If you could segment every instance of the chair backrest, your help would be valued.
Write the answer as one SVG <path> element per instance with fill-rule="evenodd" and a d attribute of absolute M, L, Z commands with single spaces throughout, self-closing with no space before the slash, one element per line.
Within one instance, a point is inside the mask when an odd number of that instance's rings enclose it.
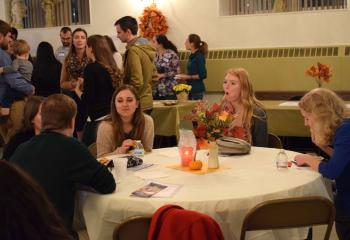
<path fill-rule="evenodd" d="M 92 143 L 92 144 L 88 146 L 88 149 L 91 154 L 96 158 L 97 156 L 97 147 L 96 143 Z"/>
<path fill-rule="evenodd" d="M 224 240 L 224 236 L 218 223 L 210 216 L 196 211 L 183 209 L 181 206 L 168 204 L 161 207 L 153 214 L 152 220 L 150 228 L 148 235 L 148 239 L 157 240 L 169 239 L 188 240 Z"/>
<path fill-rule="evenodd" d="M 335 209 L 331 201 L 325 198 L 316 196 L 312 196 L 310 197 L 306 197 L 282 199 L 266 201 L 255 206 L 246 216 L 243 223 L 241 231 L 241 240 L 245 240 L 245 231 L 259 230 L 278 229 L 301 227 L 326 224 L 327 228 L 324 239 L 329 239 L 335 216 Z"/>
<path fill-rule="evenodd" d="M 137 216 L 128 219 L 114 229 L 113 236 L 113 240 L 147 240 L 148 233 L 152 217 L 142 216 Z"/>
<path fill-rule="evenodd" d="M 268 133 L 268 147 L 271 148 L 277 148 L 282 149 L 283 147 L 282 141 L 281 141 L 279 137 L 271 133 Z"/>

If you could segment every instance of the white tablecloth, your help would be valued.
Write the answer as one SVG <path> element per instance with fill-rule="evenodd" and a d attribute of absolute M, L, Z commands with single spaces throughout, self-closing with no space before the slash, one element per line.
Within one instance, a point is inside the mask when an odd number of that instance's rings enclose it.
<path fill-rule="evenodd" d="M 317 173 L 308 169 L 299 169 L 294 166 L 287 170 L 277 170 L 275 160 L 278 150 L 274 149 L 253 147 L 249 155 L 229 157 L 220 157 L 220 164 L 231 168 L 223 171 L 202 175 L 198 175 L 165 167 L 180 162 L 177 148 L 158 149 L 144 156 L 144 161 L 153 163 L 156 165 L 141 171 L 157 171 L 170 176 L 156 180 L 160 182 L 183 185 L 172 198 L 145 198 L 130 197 L 131 192 L 145 185 L 147 181 L 135 176 L 133 171 L 129 171 L 126 177 L 117 185 L 116 193 L 105 195 L 101 195 L 93 193 L 84 193 L 86 197 L 82 202 L 84 218 L 89 236 L 91 240 L 112 240 L 113 229 L 124 220 L 132 216 L 153 214 L 158 208 L 165 204 L 177 204 L 187 209 L 195 210 L 210 215 L 219 223 L 226 239 L 239 239 L 242 222 L 247 212 L 257 204 L 266 200 L 282 198 L 315 195 L 329 197 L 321 176 Z M 270 231 L 248 232 L 248 239 L 302 239 L 306 233 L 306 229 Z M 197 159 L 207 160 L 206 151 L 197 153 Z M 290 160 L 294 158 L 295 152 L 286 151 Z"/>

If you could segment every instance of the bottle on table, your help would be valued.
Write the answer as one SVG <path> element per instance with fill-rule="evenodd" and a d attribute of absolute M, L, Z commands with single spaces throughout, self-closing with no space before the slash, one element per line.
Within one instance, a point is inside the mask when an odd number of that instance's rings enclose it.
<path fill-rule="evenodd" d="M 284 149 L 281 149 L 278 153 L 276 157 L 276 165 L 277 169 L 288 169 L 288 157 Z"/>
<path fill-rule="evenodd" d="M 135 157 L 142 158 L 144 155 L 144 148 L 141 142 L 141 140 L 136 140 L 136 143 L 134 147 L 133 154 Z"/>

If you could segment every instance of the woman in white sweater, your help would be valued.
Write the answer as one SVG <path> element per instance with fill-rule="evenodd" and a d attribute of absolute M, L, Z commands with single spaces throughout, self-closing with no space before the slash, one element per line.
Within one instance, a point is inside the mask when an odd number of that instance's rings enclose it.
<path fill-rule="evenodd" d="M 97 144 L 97 156 L 99 157 L 107 154 L 118 153 L 127 153 L 135 144 L 137 139 L 142 141 L 145 151 L 151 151 L 153 146 L 154 132 L 154 126 L 153 119 L 149 116 L 143 113 L 140 107 L 139 101 L 139 97 L 137 96 L 135 88 L 130 85 L 123 85 L 115 91 L 112 97 L 110 118 L 102 122 L 98 128 L 96 144 Z"/>

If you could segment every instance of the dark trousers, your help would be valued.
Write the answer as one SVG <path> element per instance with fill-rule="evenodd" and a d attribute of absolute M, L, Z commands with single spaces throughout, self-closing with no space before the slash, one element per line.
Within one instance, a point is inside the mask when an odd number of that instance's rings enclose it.
<path fill-rule="evenodd" d="M 74 91 L 70 91 L 62 89 L 62 93 L 72 98 L 75 102 L 77 106 L 77 113 L 75 121 L 75 130 L 76 132 L 80 132 L 83 131 L 87 118 L 87 111 L 86 107 L 82 101 L 79 97 Z"/>
<path fill-rule="evenodd" d="M 87 122 L 85 125 L 82 137 L 82 142 L 88 147 L 92 144 L 96 142 L 98 126 L 101 121 L 90 121 L 92 122 Z"/>
<path fill-rule="evenodd" d="M 202 92 L 194 93 L 190 92 L 189 97 L 190 100 L 202 100 L 204 95 L 204 93 Z"/>
<path fill-rule="evenodd" d="M 350 240 L 350 220 L 336 220 L 335 223 L 336 230 L 339 240 Z"/>
<path fill-rule="evenodd" d="M 156 93 L 153 97 L 153 100 L 174 100 L 178 99 L 176 97 L 176 95 L 161 96 L 160 96 L 157 94 Z"/>

